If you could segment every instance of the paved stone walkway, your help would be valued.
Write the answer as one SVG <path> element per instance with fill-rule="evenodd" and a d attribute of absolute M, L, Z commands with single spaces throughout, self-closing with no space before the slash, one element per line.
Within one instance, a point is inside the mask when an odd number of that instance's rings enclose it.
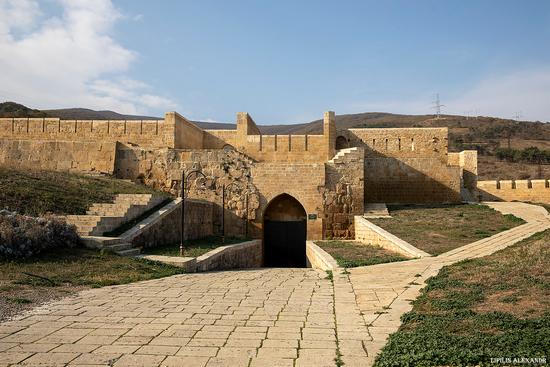
<path fill-rule="evenodd" d="M 399 328 L 401 315 L 412 309 L 411 301 L 417 298 L 427 279 L 437 274 L 442 267 L 465 259 L 486 256 L 520 241 L 536 233 L 550 228 L 550 217 L 544 208 L 530 204 L 511 202 L 491 202 L 486 204 L 505 214 L 512 214 L 525 220 L 527 223 L 437 256 L 403 262 L 389 263 L 351 269 L 349 277 L 355 294 L 358 306 L 366 322 L 372 340 L 364 343 L 369 356 L 364 365 L 371 366 L 375 357 L 386 342 L 387 337 Z"/>
<path fill-rule="evenodd" d="M 335 293 L 333 284 L 326 274 L 310 269 L 260 269 L 250 270 L 189 274 L 126 285 L 93 289 L 39 308 L 20 320 L 0 324 L 0 365 L 89 365 L 140 366 L 334 366 L 338 342 L 350 357 L 366 357 L 362 341 L 369 334 L 355 302 L 355 297 L 348 283 Z"/>
<path fill-rule="evenodd" d="M 71 366 L 232 366 L 294 366 L 335 366 L 338 358 L 346 367 L 370 365 L 389 334 L 398 329 L 400 315 L 410 309 L 409 301 L 416 297 L 425 280 L 438 272 L 442 266 L 469 257 L 483 256 L 514 243 L 534 233 L 550 227 L 548 217 L 527 204 L 499 203 L 499 210 L 508 210 L 526 219 L 529 223 L 436 257 L 353 269 L 350 274 L 338 270 L 331 281 L 325 273 L 309 269 L 265 269 L 186 274 L 156 280 L 90 290 L 38 308 L 17 320 L 0 324 L 0 366 L 66 365 Z"/>

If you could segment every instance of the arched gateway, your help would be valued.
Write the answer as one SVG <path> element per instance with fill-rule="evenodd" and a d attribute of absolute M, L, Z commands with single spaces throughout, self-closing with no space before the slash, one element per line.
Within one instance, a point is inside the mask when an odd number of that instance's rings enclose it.
<path fill-rule="evenodd" d="M 264 213 L 264 265 L 268 267 L 306 267 L 306 233 L 307 229 L 306 218 L 306 212 L 302 205 L 293 197 L 287 194 L 281 194 L 273 199 L 268 205 Z"/>

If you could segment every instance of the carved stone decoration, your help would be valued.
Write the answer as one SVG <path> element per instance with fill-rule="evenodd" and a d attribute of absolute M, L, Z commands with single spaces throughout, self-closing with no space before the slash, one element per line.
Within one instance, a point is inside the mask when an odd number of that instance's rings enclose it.
<path fill-rule="evenodd" d="M 257 192 L 253 192 L 248 195 L 248 219 L 251 220 L 255 220 L 256 218 L 256 213 L 257 211 L 260 206 L 260 198 Z"/>
<path fill-rule="evenodd" d="M 251 170 L 255 163 L 250 157 L 233 149 L 193 150 L 175 150 L 171 149 L 145 150 L 137 148 L 127 153 L 129 158 L 134 155 L 139 157 L 135 160 L 137 166 L 129 168 L 136 171 L 137 181 L 149 186 L 169 192 L 175 196 L 181 196 L 181 186 L 182 172 L 188 173 L 194 170 L 200 170 L 206 177 L 191 175 L 188 182 L 186 196 L 191 199 L 205 200 L 217 204 L 220 218 L 221 218 L 222 186 L 232 185 L 231 189 L 226 191 L 226 220 L 230 221 L 241 218 L 234 223 L 228 224 L 228 229 L 232 226 L 240 226 L 244 228 L 243 221 L 247 216 L 251 221 L 257 218 L 260 201 L 256 187 L 253 182 Z M 248 193 L 248 214 L 246 210 L 246 193 Z M 131 166 L 132 162 L 128 161 L 127 165 Z M 236 191 L 236 187 L 242 188 Z M 227 210 L 233 213 L 232 216 Z"/>

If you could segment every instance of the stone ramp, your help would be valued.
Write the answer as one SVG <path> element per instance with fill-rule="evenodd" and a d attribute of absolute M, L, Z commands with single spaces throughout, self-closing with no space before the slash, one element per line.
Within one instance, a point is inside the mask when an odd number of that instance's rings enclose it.
<path fill-rule="evenodd" d="M 545 223 L 550 221 L 550 215 L 544 207 L 537 205 L 520 202 L 487 202 L 482 202 L 482 203 L 504 214 L 512 214 L 523 219 L 528 222 L 540 222 Z"/>
<path fill-rule="evenodd" d="M 386 343 L 388 336 L 397 330 L 401 324 L 400 316 L 412 309 L 411 301 L 417 298 L 427 279 L 437 274 L 442 267 L 466 259 L 486 256 L 512 245 L 539 232 L 550 228 L 550 219 L 545 209 L 539 206 L 522 203 L 498 203 L 485 203 L 504 214 L 512 214 L 525 220 L 527 223 L 437 256 L 402 262 L 389 263 L 351 269 L 349 277 L 355 294 L 357 305 L 363 315 L 368 328 L 369 334 L 372 340 L 365 342 L 365 347 L 369 354 L 368 358 L 362 366 L 372 366 L 375 357 Z"/>
<path fill-rule="evenodd" d="M 385 203 L 365 203 L 364 206 L 364 212 L 363 217 L 367 219 L 370 218 L 391 218 L 390 214 Z"/>
<path fill-rule="evenodd" d="M 93 204 L 88 210 L 86 215 L 68 215 L 66 218 L 68 223 L 76 226 L 78 234 L 82 236 L 100 236 L 119 227 L 121 225 L 142 215 L 143 213 L 161 203 L 164 199 L 163 196 L 150 194 L 118 194 L 115 198 L 113 203 L 101 203 Z"/>

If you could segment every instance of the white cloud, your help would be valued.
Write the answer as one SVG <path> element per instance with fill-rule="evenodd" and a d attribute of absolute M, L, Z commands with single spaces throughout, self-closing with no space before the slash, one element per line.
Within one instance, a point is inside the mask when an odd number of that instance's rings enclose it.
<path fill-rule="evenodd" d="M 33 25 L 33 20 L 41 14 L 38 4 L 34 1 L 28 0 L 10 1 L 4 0 L 0 0 L 0 37 L 4 37 L 11 29 L 16 30 L 29 30 Z"/>
<path fill-rule="evenodd" d="M 137 57 L 136 53 L 125 48 L 110 36 L 113 26 L 122 16 L 109 0 L 57 0 L 63 11 L 61 15 L 43 18 L 38 2 L 33 0 L 0 0 L 0 86 L 0 99 L 17 101 L 39 108 L 82 107 L 97 109 L 108 109 L 124 113 L 145 113 L 176 108 L 176 103 L 168 98 L 152 94 L 150 87 L 144 82 L 128 78 L 126 74 L 130 65 Z"/>

